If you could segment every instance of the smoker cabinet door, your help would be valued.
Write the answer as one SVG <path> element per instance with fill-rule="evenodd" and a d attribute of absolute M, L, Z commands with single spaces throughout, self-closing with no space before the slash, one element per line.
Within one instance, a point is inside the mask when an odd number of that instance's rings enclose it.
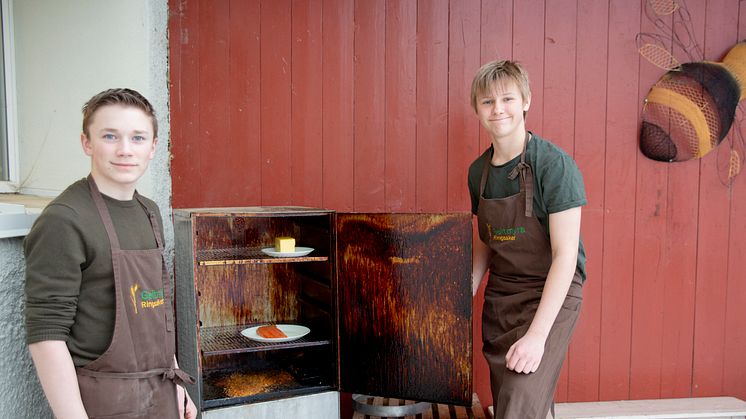
<path fill-rule="evenodd" d="M 340 214 L 336 218 L 337 299 L 338 306 L 340 390 L 353 393 L 442 403 L 470 405 L 472 392 L 472 307 L 471 276 L 472 236 L 471 215 L 467 213 L 435 214 Z"/>

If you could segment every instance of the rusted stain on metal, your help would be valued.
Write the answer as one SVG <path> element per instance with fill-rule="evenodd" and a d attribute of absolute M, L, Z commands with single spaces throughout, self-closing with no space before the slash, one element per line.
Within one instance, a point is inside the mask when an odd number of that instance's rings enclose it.
<path fill-rule="evenodd" d="M 344 390 L 379 395 L 467 403 L 471 397 L 471 217 L 467 214 L 339 214 L 337 243 L 339 279 L 341 374 Z"/>
<path fill-rule="evenodd" d="M 246 264 L 248 265 L 233 265 L 201 266 L 197 268 L 197 276 L 199 316 L 203 327 L 224 326 L 262 322 L 285 321 L 298 318 L 298 310 L 296 298 L 299 292 L 300 282 L 295 276 L 288 273 L 289 266 L 276 264 L 266 265 Z"/>
<path fill-rule="evenodd" d="M 237 215 L 228 217 L 218 216 L 196 217 L 195 222 L 195 230 L 197 234 L 195 240 L 195 249 L 255 248 L 270 247 L 274 245 L 274 238 L 280 236 L 288 236 L 296 238 L 296 243 L 302 243 L 302 233 L 299 225 L 289 222 L 283 217 L 263 217 Z"/>
<path fill-rule="evenodd" d="M 389 261 L 393 264 L 413 264 L 420 263 L 420 257 L 416 256 L 412 257 L 404 258 L 397 256 L 392 256 Z"/>

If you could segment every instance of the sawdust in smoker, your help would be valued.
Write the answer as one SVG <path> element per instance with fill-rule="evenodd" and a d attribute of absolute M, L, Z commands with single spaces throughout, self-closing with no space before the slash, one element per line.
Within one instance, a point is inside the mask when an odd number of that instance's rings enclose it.
<path fill-rule="evenodd" d="M 247 373 L 233 373 L 216 383 L 224 389 L 226 396 L 231 397 L 240 397 L 249 396 L 262 393 L 281 388 L 294 382 L 293 378 L 287 371 L 262 371 Z"/>

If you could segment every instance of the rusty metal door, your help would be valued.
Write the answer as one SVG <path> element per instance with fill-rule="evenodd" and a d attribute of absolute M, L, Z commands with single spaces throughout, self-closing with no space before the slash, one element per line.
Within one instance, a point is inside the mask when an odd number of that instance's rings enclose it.
<path fill-rule="evenodd" d="M 472 392 L 472 307 L 471 278 L 472 236 L 471 215 L 467 213 L 437 214 L 336 214 L 337 297 L 340 359 L 339 364 L 340 389 L 345 392 L 453 404 L 470 404 Z"/>

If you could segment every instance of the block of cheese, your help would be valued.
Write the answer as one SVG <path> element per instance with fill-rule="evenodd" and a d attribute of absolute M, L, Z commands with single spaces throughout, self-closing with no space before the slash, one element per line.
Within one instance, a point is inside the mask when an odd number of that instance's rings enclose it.
<path fill-rule="evenodd" d="M 275 237 L 275 251 L 283 253 L 290 253 L 295 251 L 295 239 L 291 237 Z"/>

